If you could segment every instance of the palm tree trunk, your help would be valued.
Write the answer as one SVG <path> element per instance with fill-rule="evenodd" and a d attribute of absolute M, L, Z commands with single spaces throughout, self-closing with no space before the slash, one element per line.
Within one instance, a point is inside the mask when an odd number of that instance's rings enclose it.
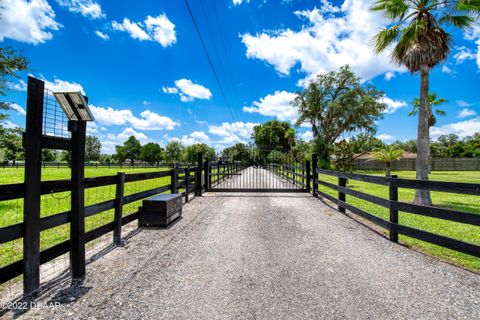
<path fill-rule="evenodd" d="M 386 167 L 386 177 L 390 177 L 391 175 L 391 165 L 390 161 L 388 161 L 385 163 Z"/>
<path fill-rule="evenodd" d="M 418 119 L 417 140 L 416 178 L 418 180 L 428 180 L 429 164 L 429 110 L 428 100 L 429 86 L 429 71 L 428 67 L 422 67 L 420 73 L 421 78 L 420 97 L 420 103 Z M 416 190 L 414 202 L 415 204 L 424 205 L 431 205 L 431 201 L 430 192 L 427 190 Z"/>

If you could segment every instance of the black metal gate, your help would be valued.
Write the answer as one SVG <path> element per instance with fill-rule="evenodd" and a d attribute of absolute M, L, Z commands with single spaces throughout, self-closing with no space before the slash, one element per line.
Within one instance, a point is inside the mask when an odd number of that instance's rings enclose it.
<path fill-rule="evenodd" d="M 206 191 L 225 192 L 309 192 L 310 188 L 310 166 L 308 160 L 302 163 L 291 161 L 272 161 L 262 160 L 256 156 L 240 159 L 233 157 L 220 156 L 213 160 L 206 162 L 205 172 L 206 174 Z"/>

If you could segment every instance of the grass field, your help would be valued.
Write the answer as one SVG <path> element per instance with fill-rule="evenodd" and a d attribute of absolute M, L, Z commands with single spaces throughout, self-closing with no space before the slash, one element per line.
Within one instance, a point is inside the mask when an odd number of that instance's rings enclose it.
<path fill-rule="evenodd" d="M 399 223 L 409 226 L 480 245 L 480 227 L 473 226 L 400 212 L 399 217 Z M 480 259 L 400 235 L 400 242 L 433 255 L 441 259 L 473 270 L 480 271 Z M 444 207 L 462 211 L 480 214 L 480 198 L 476 196 L 453 194 L 441 192 L 432 192 L 433 203 L 437 206 Z M 0 202 L 0 227 L 22 222 L 23 216 L 23 199 Z M 42 196 L 42 217 L 70 210 L 69 192 L 55 194 Z M 458 182 L 480 183 L 480 172 L 460 172 L 433 172 L 430 177 L 431 180 Z M 67 224 L 42 232 L 41 237 L 41 248 L 46 249 L 69 238 L 69 226 Z M 22 239 L 0 245 L 0 267 L 22 258 Z M 115 198 L 115 185 L 86 190 L 86 206 Z M 125 187 L 126 195 L 169 184 L 171 178 L 166 177 L 150 180 L 127 183 Z M 387 209 L 347 195 L 347 202 L 384 219 L 388 220 L 389 213 Z M 382 197 L 388 198 L 388 187 L 351 180 L 347 184 L 351 188 Z M 8 168 L 0 170 L 0 184 L 23 182 L 23 169 Z M 86 231 L 91 230 L 113 220 L 113 210 L 109 210 L 86 219 Z M 42 171 L 42 180 L 69 179 L 70 172 L 68 168 L 47 168 Z M 117 168 L 86 168 L 85 177 L 114 175 L 121 170 Z M 414 190 L 406 189 L 399 189 L 399 201 L 411 202 L 414 195 Z M 136 211 L 142 201 L 138 201 L 124 206 L 124 216 Z M 131 169 L 125 168 L 121 171 L 128 173 L 148 172 L 158 171 L 163 169 Z M 415 173 L 410 171 L 392 172 L 403 178 L 415 179 Z M 337 183 L 337 178 L 320 174 L 320 179 L 333 183 Z M 320 190 L 335 196 L 336 192 L 323 186 L 319 186 Z M 379 171 L 360 171 L 359 173 L 378 175 L 384 175 Z"/>
<path fill-rule="evenodd" d="M 70 192 L 63 192 L 47 195 L 43 195 L 41 199 L 41 216 L 44 217 L 70 210 Z M 17 200 L 0 201 L 0 227 L 3 227 L 14 224 L 23 222 L 23 199 L 15 199 Z M 69 239 L 69 225 L 66 224 L 41 232 L 41 250 L 45 249 Z M 22 258 L 22 239 L 0 245 L 0 267 L 7 265 Z M 113 199 L 115 198 L 115 185 L 86 189 L 85 194 L 85 205 L 90 205 Z M 149 180 L 132 182 L 125 184 L 125 195 L 131 194 L 170 184 L 170 177 L 163 177 Z M 148 168 L 150 169 L 136 168 L 132 169 L 126 168 L 120 170 L 117 168 L 85 168 L 85 177 L 116 175 L 119 170 L 126 173 L 152 172 L 156 171 L 169 170 L 165 169 Z M 113 221 L 113 210 L 109 210 L 86 218 L 86 232 L 109 222 Z M 5 169 L 0 169 L 0 184 L 15 183 L 23 182 L 24 169 L 7 168 Z M 70 179 L 70 168 L 47 168 L 42 170 L 42 180 Z M 136 212 L 142 200 L 125 205 L 123 211 L 124 216 Z"/>
<path fill-rule="evenodd" d="M 399 211 L 399 223 L 405 225 L 468 242 L 480 245 L 480 227 L 417 215 Z M 480 258 L 464 254 L 408 237 L 400 235 L 399 238 L 402 243 L 433 255 L 445 261 L 462 266 L 469 269 L 480 271 Z M 435 206 L 443 207 L 471 213 L 480 214 L 480 196 L 464 195 L 441 192 L 432 192 L 432 200 Z M 438 171 L 430 175 L 431 180 L 455 182 L 480 183 L 480 172 L 467 171 L 443 172 Z M 349 179 L 347 186 L 350 188 L 388 199 L 389 191 L 388 187 Z M 384 219 L 389 220 L 389 210 L 379 206 L 347 195 L 347 202 L 355 206 Z M 414 199 L 414 189 L 399 189 L 399 201 L 410 202 Z M 402 178 L 415 179 L 415 172 L 411 171 L 392 172 Z M 319 179 L 332 183 L 337 183 L 337 178 L 321 174 Z M 338 192 L 320 185 L 318 189 L 336 197 Z M 385 175 L 380 171 L 361 171 L 357 172 L 372 175 Z"/>

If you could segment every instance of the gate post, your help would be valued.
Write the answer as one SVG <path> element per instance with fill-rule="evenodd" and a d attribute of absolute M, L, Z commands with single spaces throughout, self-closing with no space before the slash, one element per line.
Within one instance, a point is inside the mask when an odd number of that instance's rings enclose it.
<path fill-rule="evenodd" d="M 113 237 L 115 245 L 121 245 L 121 229 L 122 225 L 123 207 L 124 190 L 125 180 L 125 172 L 118 172 L 116 179 L 116 194 L 115 198 L 114 219 L 114 226 Z"/>
<path fill-rule="evenodd" d="M 203 164 L 202 153 L 198 153 L 197 156 L 197 166 L 195 174 L 195 196 L 201 196 L 202 194 L 202 168 Z"/>
<path fill-rule="evenodd" d="M 70 224 L 71 244 L 70 258 L 72 274 L 72 278 L 77 279 L 82 278 L 85 274 L 86 269 L 85 250 L 85 216 L 84 193 L 84 170 L 85 148 L 86 126 L 86 122 L 82 121 L 69 121 L 68 126 L 72 136 L 72 149 L 71 153 L 72 177 L 71 206 L 71 220 Z"/>
<path fill-rule="evenodd" d="M 30 294 L 39 288 L 40 282 L 40 214 L 41 192 L 41 144 L 44 94 L 44 82 L 29 76 L 28 81 L 27 103 L 26 126 L 26 131 L 24 137 L 25 159 L 25 174 L 24 178 L 25 186 L 24 210 L 23 265 L 23 277 L 24 294 Z"/>
<path fill-rule="evenodd" d="M 185 202 L 188 203 L 189 201 L 189 193 L 190 175 L 190 169 L 188 166 L 184 169 L 185 175 Z"/>
<path fill-rule="evenodd" d="M 392 202 L 397 202 L 398 200 L 398 187 L 396 186 L 392 186 L 392 183 L 390 178 L 389 189 L 389 198 L 390 202 L 389 215 L 390 228 L 389 232 L 390 240 L 396 243 L 398 243 L 398 233 L 396 232 L 396 228 L 392 225 L 394 224 L 398 224 L 398 210 L 394 209 L 392 209 Z M 398 177 L 397 175 L 393 175 L 390 177 L 394 179 Z"/>
<path fill-rule="evenodd" d="M 305 160 L 306 176 L 306 189 L 309 194 L 311 190 L 310 182 L 311 182 L 310 164 L 310 162 L 309 160 Z"/>
<path fill-rule="evenodd" d="M 318 181 L 317 165 L 318 161 L 317 156 L 316 154 L 312 154 L 312 173 L 313 181 L 312 186 L 313 184 L 312 191 L 313 189 L 312 193 L 314 197 L 317 197 L 318 185 L 316 181 L 317 179 Z"/>
<path fill-rule="evenodd" d="M 170 190 L 171 188 L 171 194 L 177 193 L 177 187 L 176 189 L 177 179 L 176 170 L 177 169 L 173 168 L 170 173 L 171 179 L 171 185 Z"/>
<path fill-rule="evenodd" d="M 347 179 L 342 177 L 339 177 L 338 180 L 338 186 L 341 187 L 346 187 Z M 339 189 L 338 194 L 338 199 L 341 201 L 346 202 L 346 194 Z M 345 213 L 346 211 L 344 207 L 339 203 L 338 206 L 338 211 Z"/>

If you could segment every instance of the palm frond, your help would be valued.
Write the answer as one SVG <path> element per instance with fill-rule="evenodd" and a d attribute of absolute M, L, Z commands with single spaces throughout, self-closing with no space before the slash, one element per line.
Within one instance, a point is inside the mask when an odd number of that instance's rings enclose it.
<path fill-rule="evenodd" d="M 455 27 L 459 28 L 463 30 L 468 29 L 473 27 L 475 23 L 475 19 L 472 17 L 464 15 L 454 15 L 456 16 L 445 14 L 447 15 L 442 16 L 438 21 L 440 25 L 441 24 L 451 25 Z"/>
<path fill-rule="evenodd" d="M 399 25 L 396 25 L 389 28 L 381 30 L 374 38 L 374 49 L 376 53 L 379 53 L 383 51 L 396 40 L 400 33 L 400 29 Z"/>
<path fill-rule="evenodd" d="M 402 20 L 405 15 L 408 11 L 409 8 L 407 4 L 404 0 L 377 0 L 370 9 L 373 11 L 382 11 L 382 12 L 386 18 L 393 20 L 397 19 Z"/>

